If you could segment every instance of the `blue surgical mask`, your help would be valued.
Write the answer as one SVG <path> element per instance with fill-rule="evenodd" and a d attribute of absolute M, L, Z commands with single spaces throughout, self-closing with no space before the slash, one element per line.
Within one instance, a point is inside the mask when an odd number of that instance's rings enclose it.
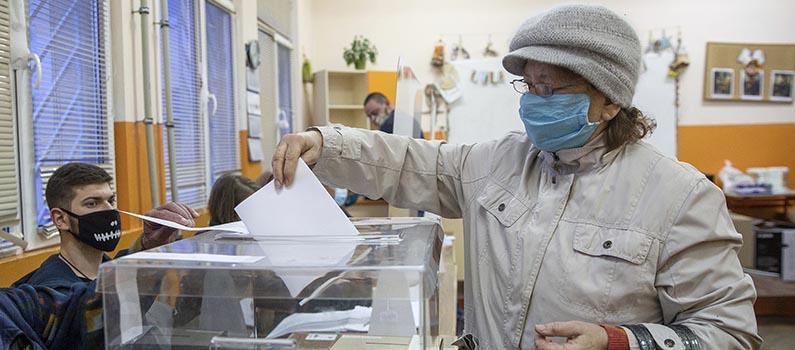
<path fill-rule="evenodd" d="M 348 196 L 348 191 L 347 189 L 335 188 L 335 193 L 334 198 L 336 203 L 340 206 L 344 206 L 346 202 L 346 200 Z"/>
<path fill-rule="evenodd" d="M 599 124 L 588 121 L 588 112 L 590 104 L 590 96 L 584 93 L 570 94 L 561 94 L 544 97 L 538 96 L 531 93 L 524 93 L 520 99 L 520 117 L 525 126 L 528 137 L 535 146 L 543 151 L 556 152 L 562 149 L 578 148 L 586 144 Z"/>

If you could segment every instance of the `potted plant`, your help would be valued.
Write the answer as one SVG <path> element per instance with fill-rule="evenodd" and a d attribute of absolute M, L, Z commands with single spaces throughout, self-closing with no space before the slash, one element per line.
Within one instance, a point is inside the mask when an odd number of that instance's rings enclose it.
<path fill-rule="evenodd" d="M 367 39 L 361 36 L 355 36 L 350 48 L 344 49 L 343 57 L 347 65 L 349 66 L 353 63 L 357 70 L 365 69 L 367 59 L 372 63 L 376 63 L 377 48 Z"/>

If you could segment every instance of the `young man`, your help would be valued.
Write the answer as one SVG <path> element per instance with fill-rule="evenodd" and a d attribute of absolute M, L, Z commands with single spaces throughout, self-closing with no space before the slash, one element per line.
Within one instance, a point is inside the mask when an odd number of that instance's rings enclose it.
<path fill-rule="evenodd" d="M 0 349 L 11 348 L 90 349 L 103 346 L 102 301 L 100 295 L 96 293 L 96 281 L 99 265 L 109 258 L 104 254 L 115 249 L 121 236 L 119 212 L 116 208 L 116 198 L 110 186 L 113 177 L 97 166 L 81 163 L 69 163 L 57 169 L 48 183 L 45 194 L 53 224 L 58 228 L 61 239 L 61 252 L 50 257 L 36 270 L 16 282 L 13 288 L 0 289 Z M 129 253 L 155 247 L 173 241 L 177 230 L 156 224 L 146 222 L 141 236 L 130 249 Z M 187 226 L 193 226 L 198 213 L 184 205 L 171 202 L 146 213 L 146 215 L 180 223 Z M 117 256 L 127 254 L 123 250 Z"/>
<path fill-rule="evenodd" d="M 98 166 L 82 163 L 69 163 L 58 168 L 48 182 L 45 195 L 53 224 L 58 228 L 61 240 L 61 250 L 44 261 L 40 267 L 16 282 L 14 286 L 26 284 L 38 287 L 49 287 L 65 293 L 74 283 L 94 281 L 97 277 L 99 266 L 102 262 L 109 259 L 105 253 L 115 250 L 121 236 L 120 218 L 116 205 L 116 197 L 110 186 L 112 178 L 108 173 Z M 173 241 L 177 230 L 156 224 L 146 222 L 141 236 L 130 249 L 129 253 L 155 247 Z M 188 226 L 193 226 L 197 213 L 186 205 L 171 202 L 145 213 L 146 215 L 176 222 Z M 119 255 L 128 253 L 124 250 Z"/>

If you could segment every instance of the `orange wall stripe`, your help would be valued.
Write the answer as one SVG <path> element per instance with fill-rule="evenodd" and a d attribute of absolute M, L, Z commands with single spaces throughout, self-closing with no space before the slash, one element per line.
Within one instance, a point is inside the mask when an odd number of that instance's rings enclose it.
<path fill-rule="evenodd" d="M 116 176 L 116 186 L 118 209 L 140 213 L 141 211 L 142 196 L 147 195 L 146 200 L 148 200 L 148 192 L 142 190 L 141 186 L 142 178 L 148 178 L 148 174 L 145 169 L 146 163 L 141 163 L 139 138 L 144 135 L 142 124 L 131 122 L 124 122 L 116 121 L 114 125 Z M 141 223 L 137 221 L 122 220 L 122 230 L 141 229 Z"/>
<path fill-rule="evenodd" d="M 263 167 L 262 163 L 270 160 L 265 160 L 258 162 L 252 162 L 249 160 L 248 139 L 248 130 L 240 130 L 239 133 L 239 142 L 241 169 L 241 174 L 253 180 L 255 180 L 263 171 Z"/>
<path fill-rule="evenodd" d="M 397 73 L 394 71 L 367 71 L 368 85 L 368 92 L 381 92 L 387 97 L 393 106 L 396 100 L 396 93 Z"/>
<path fill-rule="evenodd" d="M 155 145 L 156 161 L 159 165 L 157 170 L 158 178 L 158 184 L 160 195 L 159 203 L 166 203 L 166 191 L 165 168 L 168 166 L 165 161 L 165 143 L 164 126 L 161 124 L 155 124 L 154 129 Z M 149 201 L 145 207 L 149 208 L 151 205 Z M 145 189 L 149 190 L 148 180 Z"/>
<path fill-rule="evenodd" d="M 678 127 L 678 158 L 682 161 L 690 163 L 704 173 L 714 174 L 716 178 L 726 159 L 730 160 L 735 167 L 745 172 L 750 167 L 788 166 L 790 170 L 788 178 L 788 185 L 795 188 L 795 123 L 787 124 L 732 125 L 684 126 Z"/>

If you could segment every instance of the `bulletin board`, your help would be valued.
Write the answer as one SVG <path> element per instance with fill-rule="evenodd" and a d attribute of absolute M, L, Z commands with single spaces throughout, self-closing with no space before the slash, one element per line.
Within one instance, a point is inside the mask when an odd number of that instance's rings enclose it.
<path fill-rule="evenodd" d="M 793 103 L 793 95 L 795 75 L 795 44 L 763 44 L 741 43 L 707 43 L 703 99 L 710 101 L 732 101 L 772 103 Z M 738 61 L 738 57 L 745 47 L 751 51 L 762 50 L 765 60 L 757 77 L 746 75 L 744 65 Z"/>

